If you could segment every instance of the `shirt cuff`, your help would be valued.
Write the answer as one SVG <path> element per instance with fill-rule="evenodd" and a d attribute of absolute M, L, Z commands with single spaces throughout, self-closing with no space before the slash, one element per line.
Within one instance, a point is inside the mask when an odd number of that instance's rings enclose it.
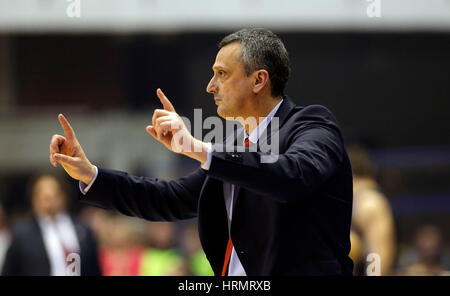
<path fill-rule="evenodd" d="M 205 162 L 201 164 L 201 168 L 205 170 L 209 170 L 211 164 L 212 152 L 212 145 L 211 143 L 207 143 L 208 147 L 207 150 L 207 160 Z"/>
<path fill-rule="evenodd" d="M 82 194 L 85 195 L 91 187 L 95 181 L 97 177 L 98 173 L 98 168 L 94 165 L 95 170 L 95 174 L 93 179 L 92 180 L 88 185 L 81 181 L 79 181 L 79 188 Z"/>

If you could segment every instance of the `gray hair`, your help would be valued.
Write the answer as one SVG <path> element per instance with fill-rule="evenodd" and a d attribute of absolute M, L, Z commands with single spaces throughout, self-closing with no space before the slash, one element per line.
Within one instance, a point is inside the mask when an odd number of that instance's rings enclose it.
<path fill-rule="evenodd" d="M 273 96 L 277 96 L 284 95 L 284 89 L 288 80 L 290 72 L 290 66 L 288 53 L 281 39 L 275 34 L 269 30 L 261 28 L 246 28 L 230 34 L 223 38 L 218 45 L 221 48 L 231 43 L 236 42 L 242 45 L 241 57 L 246 75 L 249 75 L 257 70 L 264 69 L 269 73 L 269 78 L 271 82 L 271 92 Z"/>

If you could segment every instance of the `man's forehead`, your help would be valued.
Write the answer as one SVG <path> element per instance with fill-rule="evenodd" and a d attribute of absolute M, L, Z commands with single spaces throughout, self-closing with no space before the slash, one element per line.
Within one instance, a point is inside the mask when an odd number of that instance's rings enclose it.
<path fill-rule="evenodd" d="M 241 58 L 240 60 L 242 45 L 236 42 L 227 45 L 221 48 L 217 54 L 215 62 L 213 66 L 213 68 L 222 67 L 232 67 L 238 64 L 241 64 Z"/>

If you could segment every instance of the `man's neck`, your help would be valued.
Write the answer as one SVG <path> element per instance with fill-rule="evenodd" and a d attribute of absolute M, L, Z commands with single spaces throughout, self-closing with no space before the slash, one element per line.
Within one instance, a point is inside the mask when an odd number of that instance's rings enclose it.
<path fill-rule="evenodd" d="M 252 111 L 244 120 L 240 122 L 245 129 L 249 136 L 253 131 L 268 115 L 282 99 L 282 95 L 278 97 L 267 97 L 255 100 L 255 103 L 252 109 Z"/>

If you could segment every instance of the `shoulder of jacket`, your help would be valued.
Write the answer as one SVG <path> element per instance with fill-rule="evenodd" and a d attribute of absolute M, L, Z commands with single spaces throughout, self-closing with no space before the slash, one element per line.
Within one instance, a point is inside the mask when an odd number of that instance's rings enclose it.
<path fill-rule="evenodd" d="M 30 218 L 26 218 L 16 222 L 11 225 L 11 234 L 15 237 L 21 237 L 25 235 L 26 237 L 29 233 L 33 232 L 34 221 Z"/>
<path fill-rule="evenodd" d="M 318 120 L 328 122 L 338 122 L 333 114 L 327 107 L 320 105 L 309 105 L 307 106 L 295 106 L 291 113 L 290 118 L 294 117 L 295 119 L 307 121 L 313 120 L 314 121 Z"/>
<path fill-rule="evenodd" d="M 316 104 L 314 105 L 308 105 L 300 108 L 298 111 L 299 112 L 303 114 L 307 114 L 324 115 L 332 115 L 332 112 L 326 107 L 322 105 L 318 105 Z"/>

